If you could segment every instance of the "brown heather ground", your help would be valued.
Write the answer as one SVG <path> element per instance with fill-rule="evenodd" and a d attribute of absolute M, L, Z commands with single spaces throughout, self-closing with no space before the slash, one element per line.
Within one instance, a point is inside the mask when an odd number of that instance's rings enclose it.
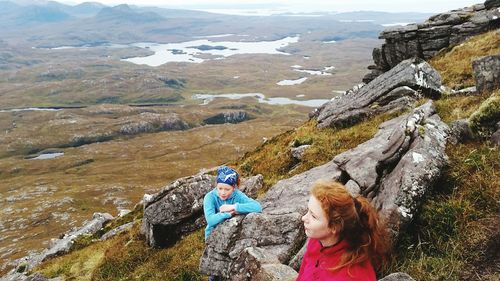
<path fill-rule="evenodd" d="M 441 181 L 422 207 L 422 211 L 409 230 L 396 245 L 393 261 L 386 272 L 405 271 L 418 280 L 499 280 L 498 245 L 499 177 L 498 173 L 500 156 L 498 150 L 485 141 L 478 140 L 464 144 L 448 146 L 447 151 L 450 161 L 450 165 Z M 98 242 L 47 262 L 37 269 L 49 277 L 64 276 L 69 280 L 206 280 L 196 271 L 203 248 L 203 238 L 201 230 L 188 235 L 171 248 L 163 249 L 151 249 L 146 246 L 138 233 L 140 210 L 129 216 L 137 221 L 134 230 L 105 242 Z M 369 139 L 376 130 L 364 132 L 390 117 L 386 115 L 377 117 L 348 129 L 328 129 L 319 133 L 312 122 L 307 122 L 295 129 L 277 136 L 237 161 L 231 162 L 248 174 L 265 172 L 266 183 L 268 187 L 278 180 L 326 161 L 329 157 L 317 157 L 325 154 L 331 156 Z M 438 112 L 446 122 L 469 117 L 490 94 L 485 93 L 477 96 L 447 96 L 436 102 Z M 312 155 L 294 171 L 290 170 L 295 166 L 288 153 L 290 145 L 293 141 L 313 144 Z M 459 85 L 464 80 L 442 71 L 446 85 Z M 484 36 L 479 43 L 488 46 L 498 41 L 495 37 Z M 454 65 L 466 59 L 470 64 L 470 57 L 450 58 Z M 271 173 L 266 164 L 274 160 Z M 472 77 L 470 71 L 464 76 Z M 89 241 L 81 241 L 83 246 Z M 478 57 L 484 54 L 475 52 Z"/>
<path fill-rule="evenodd" d="M 472 61 L 482 56 L 492 55 L 500 53 L 500 33 L 496 31 L 491 31 L 478 36 L 477 36 L 469 40 L 464 43 L 445 51 L 433 58 L 430 62 L 441 74 L 443 78 L 443 84 L 454 89 L 460 89 L 473 86 L 475 85 L 473 74 L 472 76 Z"/>

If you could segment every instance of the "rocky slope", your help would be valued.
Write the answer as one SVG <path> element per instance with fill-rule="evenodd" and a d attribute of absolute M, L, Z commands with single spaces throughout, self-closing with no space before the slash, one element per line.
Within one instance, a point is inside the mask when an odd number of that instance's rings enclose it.
<path fill-rule="evenodd" d="M 238 216 L 217 227 L 209 238 L 200 266 L 201 272 L 215 274 L 235 280 L 262 280 L 263 276 L 275 276 L 267 280 L 293 280 L 297 274 L 292 268 L 288 269 L 282 265 L 294 266 L 296 271 L 303 251 L 296 252 L 304 245 L 305 237 L 301 218 L 306 211 L 309 189 L 317 179 L 333 179 L 344 183 L 353 194 L 361 194 L 371 199 L 373 204 L 386 216 L 393 231 L 397 233 L 405 228 L 417 211 L 423 197 L 438 178 L 448 159 L 444 151 L 449 127 L 436 115 L 431 100 L 408 114 L 383 123 L 375 137 L 353 149 L 336 156 L 331 162 L 280 182 L 271 188 L 261 201 L 263 205 L 263 212 L 259 214 L 250 214 L 245 217 Z"/>
<path fill-rule="evenodd" d="M 448 161 L 445 151 L 447 140 L 462 141 L 460 130 L 450 130 L 437 114 L 432 99 L 415 108 L 421 98 L 438 98 L 443 94 L 439 74 L 427 63 L 419 59 L 401 60 L 368 84 L 326 104 L 314 112 L 310 117 L 317 119 L 319 127 L 349 126 L 372 115 L 387 111 L 410 111 L 380 125 L 378 133 L 370 140 L 350 150 L 335 156 L 330 162 L 276 183 L 260 200 L 263 206 L 263 213 L 235 217 L 218 226 L 208 238 L 207 245 L 200 263 L 200 272 L 213 273 L 235 280 L 294 280 L 304 250 L 305 236 L 300 218 L 305 213 L 309 189 L 313 182 L 320 178 L 334 179 L 344 183 L 353 194 L 361 194 L 371 199 L 373 204 L 384 214 L 396 236 L 404 230 L 418 212 L 423 199 L 439 178 Z M 153 196 L 146 196 L 144 202 L 144 216 L 141 230 L 151 246 L 166 246 L 176 241 L 184 234 L 202 226 L 201 203 L 204 194 L 210 189 L 214 179 L 208 172 L 180 179 Z M 476 82 L 479 90 L 498 89 L 498 55 L 476 62 Z M 492 136 L 499 133 L 498 96 L 494 94 L 469 121 L 471 125 L 493 127 L 497 130 Z M 498 14 L 499 0 L 486 2 L 461 11 L 469 11 L 468 19 L 488 19 L 488 28 L 498 23 L 496 16 L 488 17 L 490 11 Z M 243 189 L 254 196 L 262 186 L 262 176 L 256 176 L 245 181 Z M 413 280 L 408 275 L 394 274 L 383 280 Z M 27 276 L 15 272 L 1 280 L 21 280 Z M 450 16 L 438 16 L 431 18 L 437 21 L 455 17 L 460 18 L 460 12 L 452 12 Z M 470 34 L 480 31 L 473 28 Z"/>

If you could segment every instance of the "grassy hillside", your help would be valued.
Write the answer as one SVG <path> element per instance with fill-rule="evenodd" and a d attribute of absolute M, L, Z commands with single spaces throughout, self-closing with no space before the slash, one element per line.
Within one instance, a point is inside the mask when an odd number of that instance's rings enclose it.
<path fill-rule="evenodd" d="M 459 89 L 476 85 L 472 74 L 472 61 L 477 58 L 483 56 L 498 54 L 500 53 L 500 32 L 492 31 L 487 33 L 477 36 L 436 56 L 429 62 L 441 73 L 443 80 L 443 84 L 454 89 Z"/>
<path fill-rule="evenodd" d="M 402 271 L 409 273 L 417 280 L 499 280 L 498 264 L 499 194 L 499 151 L 484 140 L 475 140 L 465 144 L 449 145 L 447 150 L 451 163 L 442 179 L 428 199 L 412 227 L 401 239 L 395 249 L 393 262 L 387 272 Z M 98 242 L 47 262 L 36 270 L 50 277 L 63 276 L 69 280 L 205 280 L 197 271 L 198 263 L 204 247 L 202 234 L 200 230 L 186 236 L 170 249 L 151 249 L 147 247 L 138 232 L 140 217 L 140 209 L 128 218 L 137 222 L 133 230 L 105 242 Z M 295 129 L 275 137 L 232 164 L 238 166 L 245 175 L 264 173 L 266 188 L 280 180 L 330 160 L 332 156 L 355 146 L 372 137 L 378 124 L 394 116 L 385 114 L 368 120 L 351 128 L 317 130 L 311 120 Z M 498 46 L 498 34 L 488 34 L 474 38 L 431 62 L 441 73 L 446 84 L 450 86 L 467 85 L 472 76 L 471 69 L 460 68 L 455 76 L 449 69 L 462 64 L 470 64 L 472 58 L 488 54 L 489 50 L 483 50 L 474 46 Z M 446 123 L 460 118 L 468 118 L 492 94 L 499 95 L 500 91 L 473 96 L 446 96 L 436 102 L 438 112 Z M 289 151 L 292 146 L 306 143 L 314 145 L 300 164 L 292 159 Z M 458 49 L 470 56 L 452 56 Z"/>

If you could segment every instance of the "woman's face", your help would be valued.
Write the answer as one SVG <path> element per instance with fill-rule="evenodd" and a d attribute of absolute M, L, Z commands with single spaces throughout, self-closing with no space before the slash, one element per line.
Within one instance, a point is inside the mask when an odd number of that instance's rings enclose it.
<path fill-rule="evenodd" d="M 216 189 L 217 188 L 218 195 L 222 200 L 226 200 L 231 196 L 235 189 L 236 188 L 232 186 L 227 184 L 221 183 L 217 183 Z"/>
<path fill-rule="evenodd" d="M 308 204 L 308 212 L 301 218 L 304 224 L 305 230 L 306 235 L 310 238 L 319 239 L 317 240 L 324 241 L 329 240 L 335 237 L 335 233 L 333 229 L 328 227 L 328 219 L 325 212 L 322 208 L 320 203 L 314 196 L 310 196 Z"/>

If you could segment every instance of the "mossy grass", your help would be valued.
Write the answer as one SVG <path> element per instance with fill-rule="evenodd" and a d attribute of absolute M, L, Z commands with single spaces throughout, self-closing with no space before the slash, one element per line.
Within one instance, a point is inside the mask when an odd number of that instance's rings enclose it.
<path fill-rule="evenodd" d="M 460 119 L 468 119 L 471 114 L 477 110 L 480 104 L 484 102 L 488 97 L 490 93 L 482 93 L 475 95 L 445 95 L 434 103 L 441 119 L 447 123 Z"/>
<path fill-rule="evenodd" d="M 496 129 L 496 123 L 500 121 L 500 90 L 495 91 L 497 92 L 493 92 L 489 98 L 481 104 L 477 111 L 474 112 L 469 118 L 470 125 L 471 129 L 481 136 L 488 136 L 492 134 Z"/>
<path fill-rule="evenodd" d="M 119 239 L 114 241 L 112 246 L 107 249 L 104 257 L 101 262 L 95 269 L 92 275 L 92 280 L 199 280 L 203 280 L 203 276 L 198 271 L 198 265 L 204 246 L 204 240 L 203 231 L 199 230 L 185 237 L 170 248 L 164 249 L 151 249 L 137 233 L 130 235 L 124 235 Z"/>

